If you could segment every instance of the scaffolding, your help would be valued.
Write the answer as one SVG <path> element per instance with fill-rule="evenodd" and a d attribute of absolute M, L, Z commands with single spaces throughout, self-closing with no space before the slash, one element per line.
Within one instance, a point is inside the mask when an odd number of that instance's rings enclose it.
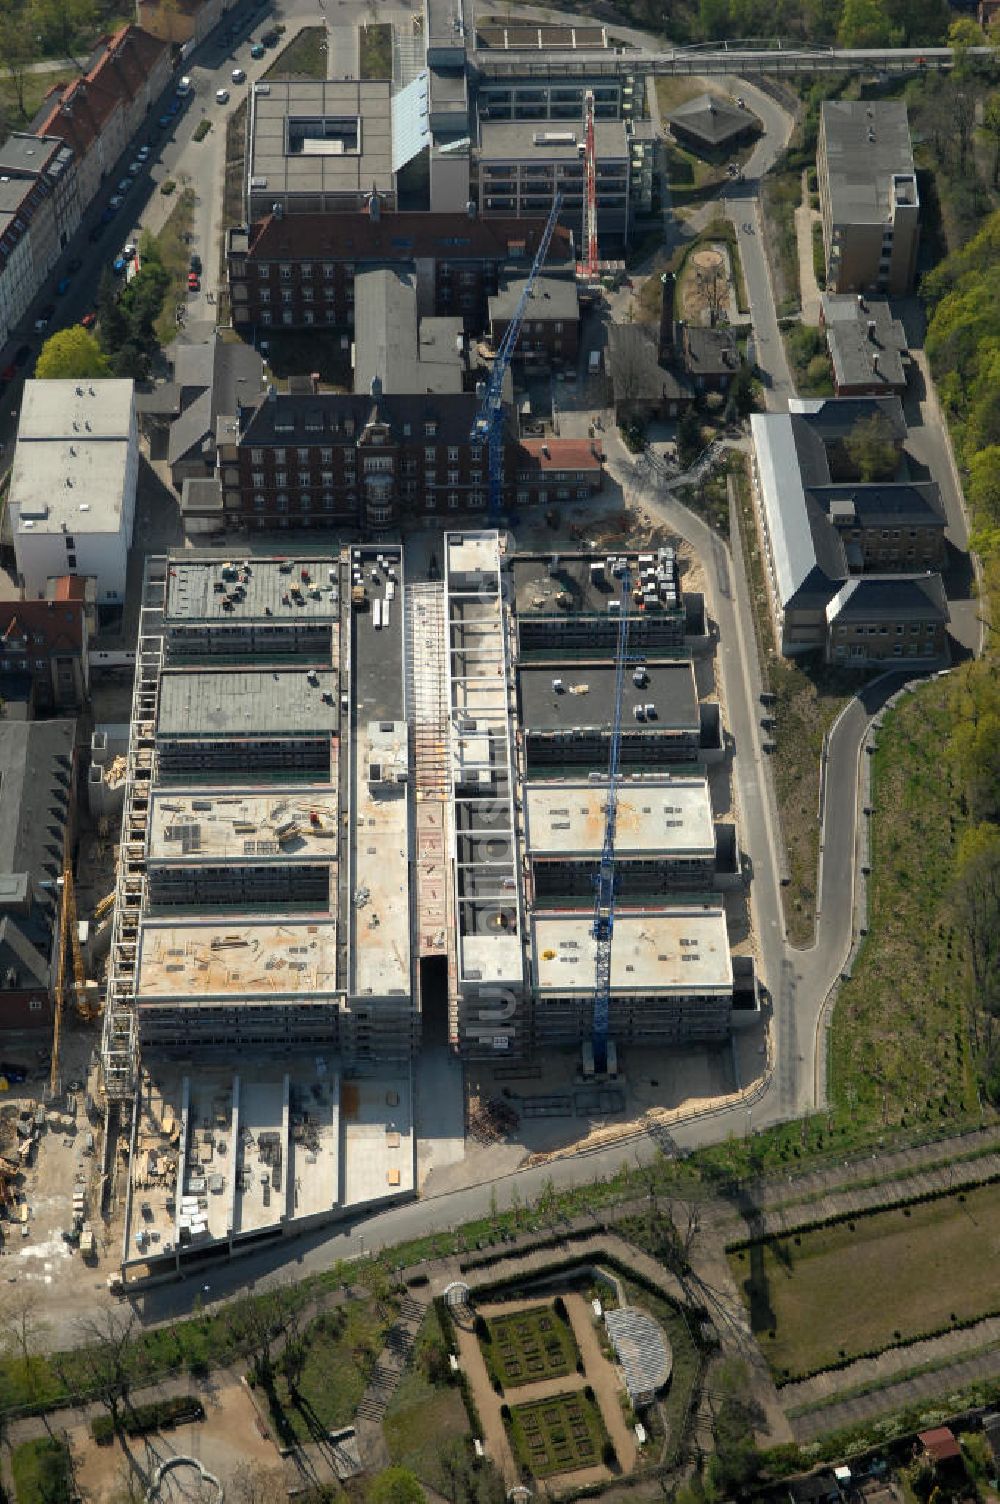
<path fill-rule="evenodd" d="M 146 901 L 146 862 L 147 834 L 155 757 L 155 735 L 158 692 L 163 663 L 163 620 L 166 580 L 166 560 L 160 558 L 148 560 L 140 619 L 131 715 L 129 748 L 115 893 L 115 901 L 107 979 L 102 1051 L 105 1092 L 111 1102 L 132 1099 L 138 1084 L 139 1045 L 136 1009 L 139 928 Z"/>

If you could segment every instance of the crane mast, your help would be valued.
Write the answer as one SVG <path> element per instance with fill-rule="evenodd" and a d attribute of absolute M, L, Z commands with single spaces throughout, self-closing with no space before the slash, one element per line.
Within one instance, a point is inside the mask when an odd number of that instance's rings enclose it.
<path fill-rule="evenodd" d="M 584 95 L 584 182 L 582 244 L 584 248 L 585 259 L 578 273 L 588 282 L 596 282 L 600 273 L 598 248 L 596 156 L 594 115 L 595 100 L 593 91 L 588 89 Z"/>
<path fill-rule="evenodd" d="M 615 665 L 615 680 L 604 838 L 595 888 L 593 935 L 595 942 L 595 979 L 592 1026 L 592 1038 L 595 1072 L 605 1074 L 607 1067 L 611 980 L 611 955 L 615 902 L 615 848 L 617 805 L 617 789 L 621 747 L 624 677 L 627 657 L 631 575 L 624 559 L 618 566 L 621 570 L 621 601 Z"/>
<path fill-rule="evenodd" d="M 537 276 L 546 259 L 562 203 L 562 195 L 557 192 L 554 196 L 551 209 L 525 285 L 497 352 L 470 435 L 470 442 L 474 444 L 486 443 L 488 452 L 489 514 L 491 523 L 497 523 L 502 510 L 503 484 L 503 385 L 521 330 Z"/>

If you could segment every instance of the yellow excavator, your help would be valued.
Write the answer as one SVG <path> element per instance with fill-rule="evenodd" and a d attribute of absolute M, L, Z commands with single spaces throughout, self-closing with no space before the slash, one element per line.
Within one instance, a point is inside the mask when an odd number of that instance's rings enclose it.
<path fill-rule="evenodd" d="M 50 1087 L 53 1095 L 58 1094 L 60 1083 L 60 1053 L 62 1020 L 66 998 L 66 962 L 67 940 L 72 957 L 74 998 L 79 1015 L 85 1020 L 91 1020 L 99 1015 L 99 1006 L 87 998 L 85 965 L 79 941 L 79 925 L 72 865 L 67 853 L 62 876 L 62 900 L 60 908 L 60 927 L 57 950 L 57 968 L 54 995 L 55 1008 L 51 1060 Z M 113 894 L 108 896 L 113 905 Z"/>

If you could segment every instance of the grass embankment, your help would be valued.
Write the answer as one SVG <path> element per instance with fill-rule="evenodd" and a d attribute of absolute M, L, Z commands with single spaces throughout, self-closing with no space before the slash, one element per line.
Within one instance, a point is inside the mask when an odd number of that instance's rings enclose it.
<path fill-rule="evenodd" d="M 191 250 L 189 238 L 193 222 L 195 195 L 191 187 L 185 187 L 179 195 L 165 224 L 155 239 L 161 262 L 170 279 L 170 285 L 164 298 L 163 306 L 154 326 L 157 339 L 161 345 L 167 345 L 175 337 L 177 328 L 175 314 L 176 307 L 185 303 Z"/>
<path fill-rule="evenodd" d="M 795 224 L 795 212 L 801 201 L 801 176 L 796 170 L 771 173 L 763 179 L 760 186 L 760 203 L 766 243 L 770 256 L 776 311 L 779 319 L 799 313 L 801 301 L 797 238 Z"/>
<path fill-rule="evenodd" d="M 834 392 L 832 362 L 828 353 L 825 335 L 821 330 L 807 325 L 796 324 L 782 329 L 782 333 L 793 382 L 797 395 L 808 397 L 832 396 Z"/>
<path fill-rule="evenodd" d="M 304 1331 L 305 1363 L 293 1393 L 282 1370 L 277 1371 L 272 1390 L 267 1396 L 277 1432 L 287 1440 L 313 1441 L 329 1430 L 345 1426 L 352 1420 L 382 1348 L 399 1303 L 394 1297 L 379 1307 L 372 1302 L 352 1300 L 334 1310 L 324 1312 Z"/>
<path fill-rule="evenodd" d="M 974 1319 L 997 1309 L 1000 1304 L 993 1261 L 983 1254 L 1000 1240 L 1000 1196 L 993 1185 L 960 1194 L 875 1214 L 731 1253 L 730 1264 L 748 1302 L 752 1325 L 779 1383 L 806 1376 L 829 1366 Z"/>
<path fill-rule="evenodd" d="M 377 80 L 392 79 L 392 26 L 387 23 L 370 23 L 361 25 L 359 32 L 359 77 L 364 80 Z"/>
<path fill-rule="evenodd" d="M 263 75 L 265 80 L 314 80 L 327 78 L 327 36 L 325 27 L 304 27 L 292 41 L 287 44 Z"/>
<path fill-rule="evenodd" d="M 766 712 L 775 722 L 769 733 L 773 746 L 772 765 L 790 881 L 781 889 L 786 927 L 791 944 L 808 947 L 814 938 L 819 848 L 818 808 L 820 757 L 824 737 L 841 709 L 865 678 L 830 669 L 819 663 L 795 662 L 777 655 L 769 606 L 764 562 L 746 466 L 732 466 L 737 491 L 740 532 L 758 648 L 765 683 L 777 700 Z"/>
<path fill-rule="evenodd" d="M 446 1493 L 452 1480 L 445 1464 L 469 1433 L 469 1422 L 458 1384 L 442 1375 L 437 1383 L 428 1375 L 430 1349 L 441 1349 L 436 1319 L 432 1314 L 426 1320 L 417 1341 L 412 1362 L 398 1385 L 383 1422 L 382 1430 L 391 1463 L 408 1468 L 428 1487 L 438 1493 Z"/>
<path fill-rule="evenodd" d="M 21 1444 L 13 1450 L 11 1461 L 17 1504 L 67 1504 L 75 1494 L 70 1453 L 65 1444 L 51 1437 L 42 1437 Z"/>
<path fill-rule="evenodd" d="M 961 833 L 958 794 L 948 759 L 941 755 L 954 717 L 951 683 L 946 678 L 923 685 L 887 715 L 873 762 L 872 880 L 869 897 L 869 933 L 850 981 L 841 988 L 833 1020 L 830 1054 L 830 1092 L 838 1111 L 851 1119 L 889 1126 L 941 1125 L 977 1112 L 975 1065 L 970 1057 L 964 1005 L 965 956 L 950 904 L 955 844 Z"/>

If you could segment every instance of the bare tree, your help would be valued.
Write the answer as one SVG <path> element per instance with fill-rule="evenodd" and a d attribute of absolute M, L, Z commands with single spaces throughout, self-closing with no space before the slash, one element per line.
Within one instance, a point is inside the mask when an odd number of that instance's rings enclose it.
<path fill-rule="evenodd" d="M 78 1322 L 80 1349 L 77 1355 L 83 1375 L 98 1398 L 107 1407 L 116 1431 L 120 1425 L 122 1410 L 128 1408 L 134 1369 L 134 1342 L 137 1319 L 134 1311 L 122 1312 L 108 1308 L 98 1315 Z"/>
<path fill-rule="evenodd" d="M 286 1504 L 288 1492 L 281 1469 L 263 1469 L 251 1463 L 240 1463 L 225 1481 L 225 1498 L 233 1504 Z"/>

